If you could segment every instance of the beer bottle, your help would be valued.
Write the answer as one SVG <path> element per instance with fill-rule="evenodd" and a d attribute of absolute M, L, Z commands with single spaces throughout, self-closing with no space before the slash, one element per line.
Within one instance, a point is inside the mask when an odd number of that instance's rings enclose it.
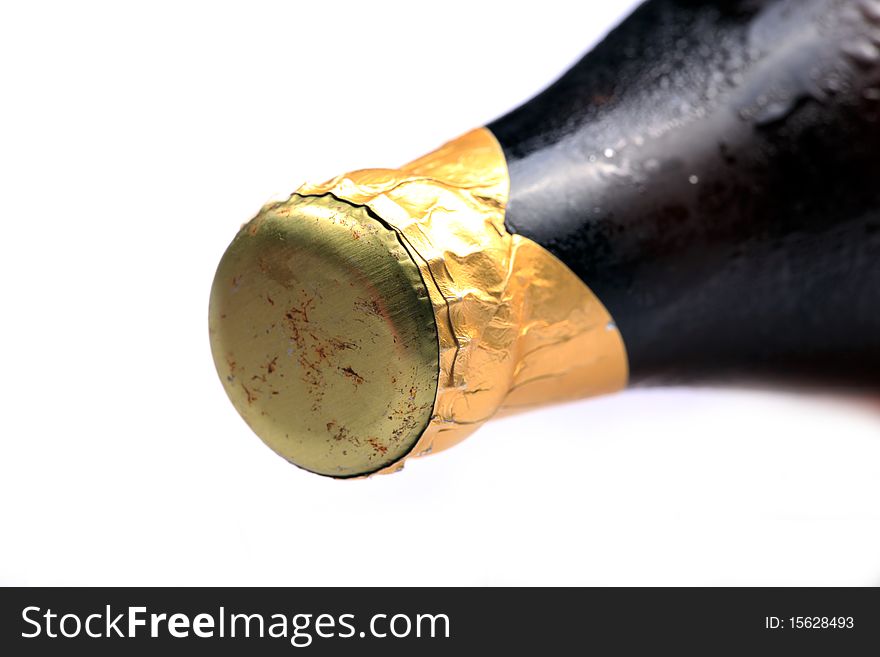
<path fill-rule="evenodd" d="M 342 478 L 396 470 L 408 456 L 429 453 L 456 443 L 493 415 L 572 397 L 610 393 L 630 385 L 711 381 L 766 380 L 860 386 L 877 384 L 880 353 L 880 2 L 825 0 L 648 0 L 557 81 L 520 108 L 400 168 L 363 170 L 300 188 L 286 201 L 266 205 L 240 232 L 220 262 L 211 297 L 211 339 L 217 369 L 231 399 L 248 424 L 279 454 L 310 471 Z"/>

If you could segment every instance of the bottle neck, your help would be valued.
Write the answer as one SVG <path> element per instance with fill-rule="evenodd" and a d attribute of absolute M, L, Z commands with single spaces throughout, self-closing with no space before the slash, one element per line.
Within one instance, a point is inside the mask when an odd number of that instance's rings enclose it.
<path fill-rule="evenodd" d="M 503 147 L 512 181 L 506 220 L 509 229 L 535 240 L 565 262 L 599 297 L 613 316 L 627 345 L 632 382 L 696 381 L 715 378 L 814 375 L 851 382 L 876 381 L 880 365 L 880 157 L 880 14 L 875 3 L 843 3 L 823 0 L 703 3 L 680 0 L 654 0 L 647 2 L 548 90 L 489 126 Z"/>

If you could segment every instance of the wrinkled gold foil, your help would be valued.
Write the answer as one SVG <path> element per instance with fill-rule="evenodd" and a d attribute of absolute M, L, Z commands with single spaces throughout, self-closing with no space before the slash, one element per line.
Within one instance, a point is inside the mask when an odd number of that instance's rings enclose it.
<path fill-rule="evenodd" d="M 398 233 L 426 281 L 438 328 L 440 355 L 440 377 L 431 420 L 411 454 L 422 455 L 444 449 L 460 441 L 497 413 L 558 401 L 613 392 L 626 387 L 629 366 L 623 341 L 608 311 L 590 290 L 568 267 L 535 242 L 506 230 L 503 215 L 510 185 L 504 154 L 491 132 L 481 127 L 398 169 L 368 169 L 345 174 L 321 184 L 305 184 L 296 192 L 301 195 L 330 194 L 358 205 L 366 205 Z M 399 470 L 399 461 L 382 472 Z"/>

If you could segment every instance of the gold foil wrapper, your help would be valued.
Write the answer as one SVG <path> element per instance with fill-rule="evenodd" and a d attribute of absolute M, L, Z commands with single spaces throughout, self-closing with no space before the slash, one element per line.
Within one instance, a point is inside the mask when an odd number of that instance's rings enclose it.
<path fill-rule="evenodd" d="M 506 231 L 504 214 L 510 183 L 503 151 L 490 131 L 481 127 L 398 169 L 371 169 L 348 173 L 321 184 L 304 184 L 296 193 L 304 196 L 329 194 L 354 204 L 366 206 L 398 233 L 401 241 L 420 268 L 435 313 L 440 351 L 440 377 L 431 421 L 410 454 L 422 455 L 444 449 L 460 441 L 495 414 L 574 398 L 609 393 L 624 388 L 629 377 L 625 345 L 610 315 L 586 284 L 553 255 L 532 240 Z M 399 470 L 402 462 L 396 462 L 383 471 Z"/>

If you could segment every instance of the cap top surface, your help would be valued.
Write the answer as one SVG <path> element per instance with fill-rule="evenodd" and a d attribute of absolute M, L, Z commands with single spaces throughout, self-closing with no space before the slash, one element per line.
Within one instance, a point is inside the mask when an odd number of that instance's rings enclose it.
<path fill-rule="evenodd" d="M 287 460 L 316 473 L 339 477 L 365 475 L 388 466 L 408 454 L 430 421 L 439 371 L 437 332 L 433 310 L 418 267 L 392 230 L 365 209 L 330 196 L 293 196 L 286 202 L 269 205 L 240 231 L 220 261 L 212 290 L 210 308 L 211 345 L 218 373 L 235 408 L 263 441 Z"/>

